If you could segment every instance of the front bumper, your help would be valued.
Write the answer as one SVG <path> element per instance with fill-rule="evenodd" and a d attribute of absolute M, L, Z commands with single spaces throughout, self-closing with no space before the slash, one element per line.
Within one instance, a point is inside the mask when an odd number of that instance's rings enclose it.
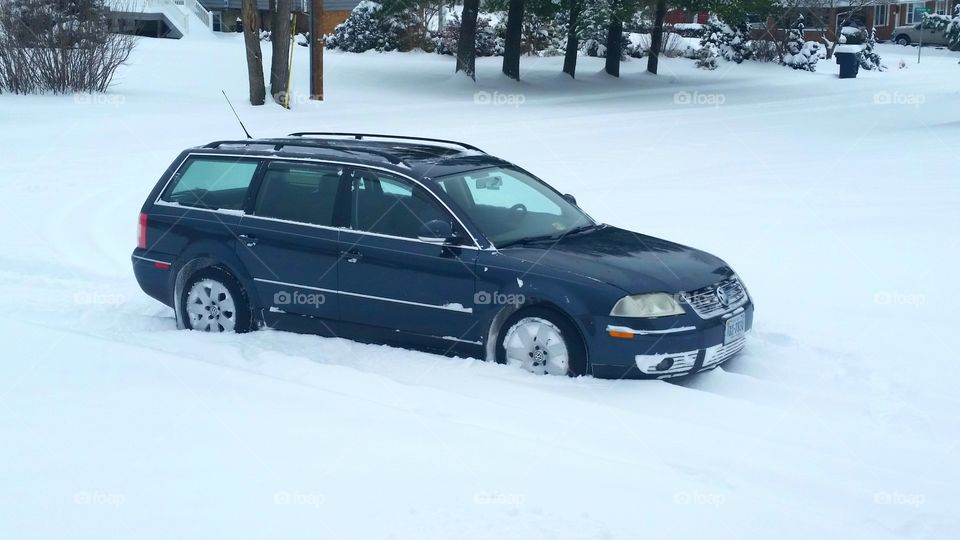
<path fill-rule="evenodd" d="M 623 326 L 623 319 L 600 320 L 590 353 L 593 375 L 600 378 L 618 378 L 647 379 L 676 377 L 695 373 L 715 368 L 733 357 L 743 349 L 752 326 L 754 309 L 751 301 L 742 306 L 709 320 L 699 321 L 696 326 L 681 326 L 669 332 L 657 331 L 636 333 L 630 340 L 608 336 L 607 329 Z M 724 343 L 726 321 L 742 313 L 745 319 L 745 333 L 738 339 Z"/>

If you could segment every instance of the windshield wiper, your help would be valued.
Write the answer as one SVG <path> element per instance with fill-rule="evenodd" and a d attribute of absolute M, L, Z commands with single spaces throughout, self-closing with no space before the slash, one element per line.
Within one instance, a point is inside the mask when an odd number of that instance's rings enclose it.
<path fill-rule="evenodd" d="M 571 235 L 594 230 L 605 227 L 605 225 L 601 223 L 594 223 L 574 228 L 563 233 L 556 237 L 560 239 Z"/>
<path fill-rule="evenodd" d="M 557 241 L 569 235 L 593 230 L 604 227 L 604 224 L 590 224 L 578 227 L 559 234 L 542 235 L 527 237 L 513 240 L 497 246 L 499 248 L 503 248 L 518 245 L 549 241 Z"/>
<path fill-rule="evenodd" d="M 504 243 L 497 246 L 499 248 L 504 248 L 517 245 L 557 240 L 560 237 L 556 235 L 540 235 L 538 236 L 534 236 L 521 238 Z"/>

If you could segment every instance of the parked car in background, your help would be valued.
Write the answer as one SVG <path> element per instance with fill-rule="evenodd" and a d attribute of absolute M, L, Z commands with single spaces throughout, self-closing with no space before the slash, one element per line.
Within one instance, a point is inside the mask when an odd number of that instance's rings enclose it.
<path fill-rule="evenodd" d="M 725 262 L 700 250 L 593 221 L 575 202 L 521 168 L 464 143 L 408 137 L 350 134 L 302 133 L 283 138 L 216 142 L 182 152 L 159 180 L 140 211 L 138 245 L 132 255 L 134 273 L 144 292 L 175 309 L 179 327 L 209 332 L 246 332 L 263 326 L 484 358 L 542 374 L 653 378 L 673 377 L 715 368 L 742 350 L 752 324 L 753 304 L 741 280 Z"/>
<path fill-rule="evenodd" d="M 945 46 L 949 44 L 945 31 L 921 28 L 921 24 L 917 24 L 895 27 L 892 34 L 894 42 L 900 45 L 906 46 L 914 44 Z"/>

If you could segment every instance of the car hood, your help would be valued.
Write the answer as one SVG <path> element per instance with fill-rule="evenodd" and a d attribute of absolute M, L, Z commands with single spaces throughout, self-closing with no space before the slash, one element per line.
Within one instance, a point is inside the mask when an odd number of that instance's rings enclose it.
<path fill-rule="evenodd" d="M 702 251 L 668 241 L 610 226 L 605 226 L 600 229 L 568 236 L 554 243 L 548 241 L 510 247 L 500 251 L 505 255 L 515 257 L 541 267 L 562 271 L 601 281 L 620 288 L 629 293 L 664 292 L 673 293 L 698 289 L 715 283 L 732 274 L 732 270 L 721 259 Z"/>

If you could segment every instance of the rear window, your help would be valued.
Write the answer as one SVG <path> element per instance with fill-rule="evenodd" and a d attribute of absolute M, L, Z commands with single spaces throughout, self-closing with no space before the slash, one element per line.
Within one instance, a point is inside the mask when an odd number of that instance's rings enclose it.
<path fill-rule="evenodd" d="M 249 159 L 202 157 L 191 157 L 186 162 L 162 195 L 160 200 L 184 205 L 212 209 L 229 209 L 238 210 L 242 209 L 248 188 L 258 165 L 258 161 Z"/>
<path fill-rule="evenodd" d="M 259 216 L 310 224 L 333 226 L 337 196 L 340 185 L 341 169 L 333 165 L 306 165 L 274 162 L 269 165 L 261 183 L 254 213 Z"/>

